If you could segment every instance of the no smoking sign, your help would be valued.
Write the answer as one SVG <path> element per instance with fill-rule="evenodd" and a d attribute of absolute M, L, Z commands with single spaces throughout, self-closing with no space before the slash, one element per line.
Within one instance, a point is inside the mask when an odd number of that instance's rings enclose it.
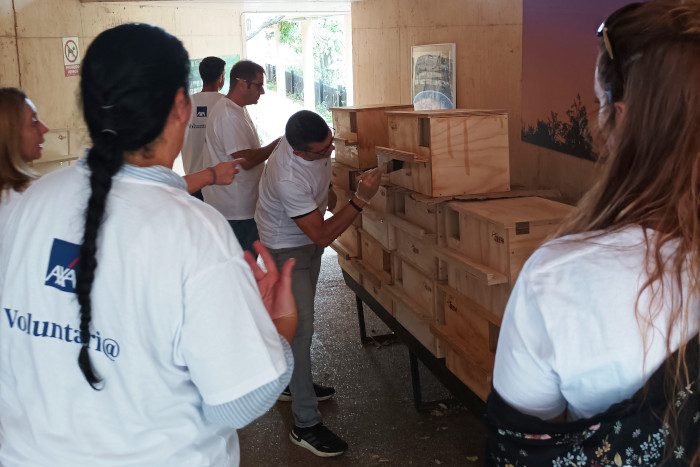
<path fill-rule="evenodd" d="M 65 77 L 78 76 L 80 71 L 80 65 L 79 42 L 77 37 L 62 38 L 63 48 L 63 54 Z"/>

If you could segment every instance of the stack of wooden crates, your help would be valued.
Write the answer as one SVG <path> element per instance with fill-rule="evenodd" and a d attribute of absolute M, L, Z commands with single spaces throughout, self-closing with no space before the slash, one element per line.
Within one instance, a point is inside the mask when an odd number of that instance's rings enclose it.
<path fill-rule="evenodd" d="M 338 201 L 335 211 L 343 207 L 356 188 L 356 178 L 360 172 L 391 159 L 403 161 L 403 169 L 388 174 L 383 185 L 355 222 L 334 244 L 340 266 L 437 358 L 445 358 L 445 365 L 484 401 L 489 393 L 499 327 L 509 294 L 526 259 L 548 236 L 571 208 L 564 204 L 510 190 L 508 139 L 508 115 L 503 111 L 485 110 L 413 111 L 402 105 L 332 108 L 336 135 L 336 160 L 333 167 L 333 182 Z"/>

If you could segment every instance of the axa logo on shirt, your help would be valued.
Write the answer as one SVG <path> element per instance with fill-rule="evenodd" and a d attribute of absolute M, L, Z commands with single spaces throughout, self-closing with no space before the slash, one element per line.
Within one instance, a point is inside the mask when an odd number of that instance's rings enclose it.
<path fill-rule="evenodd" d="M 199 117 L 207 117 L 207 106 L 197 106 L 196 111 L 196 116 Z"/>
<path fill-rule="evenodd" d="M 54 287 L 60 290 L 73 293 L 76 285 L 79 260 L 80 245 L 71 243 L 55 238 L 51 250 L 45 281 L 46 286 Z"/>

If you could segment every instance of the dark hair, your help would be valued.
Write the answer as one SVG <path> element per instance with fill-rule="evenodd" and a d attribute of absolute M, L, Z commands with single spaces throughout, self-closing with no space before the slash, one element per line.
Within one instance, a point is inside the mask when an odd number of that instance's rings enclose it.
<path fill-rule="evenodd" d="M 81 79 L 81 96 L 84 116 L 93 144 L 87 156 L 87 164 L 90 170 L 90 194 L 85 215 L 84 235 L 80 249 L 80 265 L 77 277 L 76 291 L 80 309 L 80 335 L 82 344 L 78 360 L 79 366 L 89 384 L 95 389 L 101 380 L 93 368 L 88 354 L 92 306 L 90 294 L 95 276 L 97 239 L 113 177 L 119 170 L 123 162 L 123 152 L 147 148 L 162 132 L 171 110 L 176 93 L 180 89 L 188 90 L 189 61 L 187 53 L 180 41 L 160 28 L 143 24 L 125 24 L 105 31 L 96 37 L 88 49 L 82 64 Z"/>
<path fill-rule="evenodd" d="M 0 89 L 0 201 L 6 188 L 17 191 L 23 191 L 36 176 L 36 175 L 23 159 L 21 153 L 21 146 L 22 126 L 26 95 L 21 89 L 7 87 Z"/>
<path fill-rule="evenodd" d="M 294 150 L 307 151 L 310 149 L 309 143 L 320 142 L 325 141 L 328 136 L 329 129 L 328 125 L 321 116 L 314 112 L 306 110 L 302 110 L 291 116 L 286 125 L 285 130 L 285 137 Z"/>
<path fill-rule="evenodd" d="M 204 84 L 210 84 L 215 83 L 224 72 L 225 65 L 225 61 L 218 57 L 210 56 L 202 59 L 199 65 L 199 72 Z"/>
<path fill-rule="evenodd" d="M 232 68 L 230 74 L 230 86 L 232 90 L 237 84 L 237 80 L 248 81 L 252 81 L 256 78 L 258 74 L 264 74 L 264 68 L 255 62 L 248 60 L 240 60 Z M 247 87 L 249 88 L 251 84 L 247 83 Z"/>

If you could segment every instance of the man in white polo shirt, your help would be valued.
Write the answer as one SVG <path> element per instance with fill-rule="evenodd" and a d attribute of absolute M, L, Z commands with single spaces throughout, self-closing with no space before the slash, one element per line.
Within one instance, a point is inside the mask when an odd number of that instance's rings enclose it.
<path fill-rule="evenodd" d="M 202 161 L 205 144 L 205 139 L 208 116 L 214 105 L 224 95 L 219 93 L 224 84 L 224 77 L 225 61 L 217 57 L 210 56 L 202 59 L 199 65 L 199 72 L 203 82 L 202 91 L 192 95 L 192 113 L 181 151 L 184 173 L 188 175 L 195 173 L 205 168 Z M 202 192 L 199 190 L 191 194 L 199 199 L 203 199 Z"/>
<path fill-rule="evenodd" d="M 205 166 L 213 166 L 220 162 L 241 158 L 246 160 L 240 164 L 240 171 L 236 176 L 232 184 L 225 186 L 214 185 L 203 188 L 204 201 L 217 209 L 229 222 L 242 248 L 256 255 L 252 245 L 258 238 L 258 232 L 254 218 L 255 207 L 258 195 L 258 185 L 265 161 L 277 144 L 279 139 L 262 148 L 256 129 L 245 107 L 257 103 L 264 90 L 264 69 L 253 61 L 244 60 L 236 63 L 230 73 L 230 88 L 224 99 L 219 99 L 211 111 L 206 131 L 206 142 L 207 146 Z"/>
<path fill-rule="evenodd" d="M 295 366 L 287 397 L 291 398 L 295 424 L 290 436 L 292 442 L 322 457 L 341 455 L 347 448 L 347 443 L 323 425 L 317 401 L 327 399 L 335 393 L 334 389 L 313 383 L 312 377 L 310 351 L 314 328 L 314 299 L 324 247 L 330 244 L 352 223 L 363 207 L 377 192 L 380 181 L 380 170 L 374 169 L 359 177 L 357 192 L 352 196 L 348 205 L 325 221 L 324 216 L 329 200 L 331 169 L 330 156 L 334 149 L 332 132 L 322 118 L 313 112 L 304 110 L 296 113 L 288 120 L 284 136 L 268 160 L 261 179 L 255 217 L 262 242 L 268 249 L 277 264 L 282 264 L 289 258 L 297 259 L 293 271 L 292 285 L 298 312 L 297 330 L 292 344 Z"/>

